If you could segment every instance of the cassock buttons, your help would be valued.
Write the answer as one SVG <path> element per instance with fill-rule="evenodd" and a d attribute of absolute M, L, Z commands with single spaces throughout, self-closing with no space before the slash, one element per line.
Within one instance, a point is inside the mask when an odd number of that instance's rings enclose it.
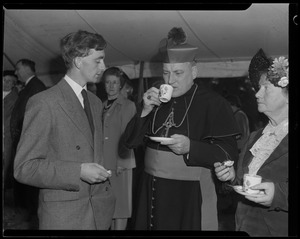
<path fill-rule="evenodd" d="M 77 150 L 80 150 L 80 146 L 78 144 L 76 147 Z"/>

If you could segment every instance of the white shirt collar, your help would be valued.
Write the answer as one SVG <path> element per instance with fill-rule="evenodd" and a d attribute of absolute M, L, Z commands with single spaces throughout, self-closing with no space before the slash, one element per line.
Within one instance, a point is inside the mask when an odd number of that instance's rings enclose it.
<path fill-rule="evenodd" d="M 11 90 L 9 91 L 3 91 L 3 100 L 11 91 Z"/>
<path fill-rule="evenodd" d="M 83 102 L 83 98 L 81 92 L 84 88 L 86 91 L 87 87 L 87 86 L 82 87 L 68 76 L 66 75 L 65 74 L 64 78 L 71 87 L 74 92 L 78 98 L 82 106 L 84 106 Z"/>
<path fill-rule="evenodd" d="M 35 75 L 33 75 L 27 79 L 25 83 L 25 86 L 28 84 L 31 79 L 35 77 Z"/>

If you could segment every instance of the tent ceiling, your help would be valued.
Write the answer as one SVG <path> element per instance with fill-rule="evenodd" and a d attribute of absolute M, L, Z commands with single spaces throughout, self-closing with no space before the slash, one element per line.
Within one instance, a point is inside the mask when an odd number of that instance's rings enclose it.
<path fill-rule="evenodd" d="M 4 69 L 12 69 L 15 62 L 21 58 L 30 58 L 36 62 L 37 71 L 41 74 L 54 74 L 63 72 L 64 68 L 60 57 L 59 40 L 68 33 L 80 29 L 100 33 L 107 40 L 108 44 L 106 51 L 106 66 L 130 66 L 136 70 L 139 61 L 151 62 L 158 49 L 159 42 L 164 38 L 172 27 L 182 27 L 187 34 L 189 43 L 199 47 L 200 63 L 215 63 L 219 65 L 228 62 L 249 61 L 259 48 L 263 48 L 269 56 L 288 55 L 288 4 L 252 4 L 247 10 L 241 11 L 162 11 L 144 10 L 146 11 L 131 10 L 19 10 L 5 9 L 4 28 L 4 52 L 6 56 L 3 61 Z"/>

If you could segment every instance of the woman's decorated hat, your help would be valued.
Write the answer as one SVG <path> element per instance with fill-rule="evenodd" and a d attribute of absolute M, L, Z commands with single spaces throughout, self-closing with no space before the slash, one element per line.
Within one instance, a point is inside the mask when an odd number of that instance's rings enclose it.
<path fill-rule="evenodd" d="M 260 77 L 262 73 L 267 73 L 267 78 L 274 86 L 285 88 L 288 84 L 288 59 L 282 56 L 273 60 L 272 59 L 267 57 L 262 49 L 260 49 L 251 60 L 248 71 L 250 80 L 254 88 L 257 90 L 259 89 L 259 83 Z"/>

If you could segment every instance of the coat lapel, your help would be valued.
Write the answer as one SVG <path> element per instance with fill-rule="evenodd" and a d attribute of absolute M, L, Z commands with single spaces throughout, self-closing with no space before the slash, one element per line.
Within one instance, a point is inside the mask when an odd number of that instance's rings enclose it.
<path fill-rule="evenodd" d="M 249 144 L 248 144 L 246 153 L 244 158 L 243 163 L 242 165 L 243 169 L 244 172 L 248 172 L 248 167 L 253 157 L 252 152 L 251 154 L 250 150 L 254 144 L 262 134 L 262 130 L 264 130 L 262 129 L 258 131 L 257 131 L 253 137 L 252 136 L 252 141 L 250 137 L 249 142 Z"/>
<path fill-rule="evenodd" d="M 262 168 L 267 164 L 275 160 L 284 154 L 287 153 L 288 147 L 287 148 L 288 140 L 288 135 L 286 135 L 281 142 L 275 149 L 271 154 L 267 160 L 262 164 L 261 168 Z M 243 170 L 244 172 L 248 172 L 248 167 L 253 157 L 253 156 L 250 151 L 251 148 L 254 144 L 259 138 L 262 134 L 262 130 L 261 130 L 257 132 L 257 133 L 253 138 L 253 139 L 248 146 L 248 147 L 242 166 L 243 166 Z"/>
<path fill-rule="evenodd" d="M 92 134 L 88 120 L 84 110 L 77 97 L 72 89 L 67 82 L 63 79 L 57 84 L 60 89 L 62 93 L 64 100 L 60 102 L 60 105 L 76 126 L 82 133 L 86 138 L 90 144 L 93 149 L 94 147 L 94 142 Z M 95 121 L 94 124 L 95 126 Z"/>
<path fill-rule="evenodd" d="M 284 154 L 286 154 L 288 151 L 288 133 L 282 140 L 280 143 L 271 154 L 267 160 L 264 163 L 261 167 L 261 168 L 273 161 L 275 160 Z"/>

